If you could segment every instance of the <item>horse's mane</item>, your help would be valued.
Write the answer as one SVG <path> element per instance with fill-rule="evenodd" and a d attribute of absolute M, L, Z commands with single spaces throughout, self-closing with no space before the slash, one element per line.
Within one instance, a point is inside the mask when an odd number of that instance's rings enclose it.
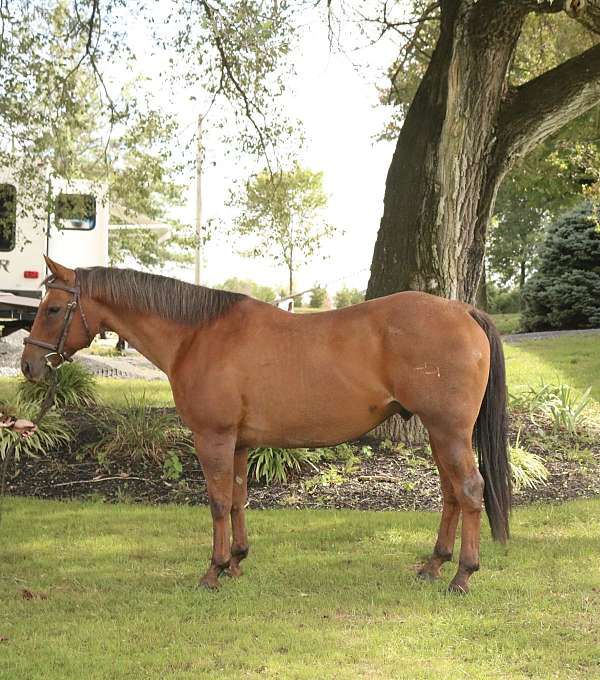
<path fill-rule="evenodd" d="M 187 325 L 196 325 L 221 317 L 237 303 L 248 296 L 241 294 L 194 285 L 164 276 L 141 272 L 134 270 L 103 267 L 92 267 L 84 269 L 77 269 L 77 276 L 83 296 L 87 296 L 110 305 L 116 305 L 131 311 L 154 313 L 168 320 Z"/>

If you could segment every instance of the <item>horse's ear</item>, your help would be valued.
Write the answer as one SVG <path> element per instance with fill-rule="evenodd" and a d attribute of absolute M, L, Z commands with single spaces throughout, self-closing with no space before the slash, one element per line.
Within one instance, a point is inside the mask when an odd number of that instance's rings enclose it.
<path fill-rule="evenodd" d="M 48 268 L 53 275 L 58 279 L 68 284 L 74 284 L 76 278 L 75 271 L 57 263 L 52 260 L 48 256 L 44 255 L 45 260 Z"/>

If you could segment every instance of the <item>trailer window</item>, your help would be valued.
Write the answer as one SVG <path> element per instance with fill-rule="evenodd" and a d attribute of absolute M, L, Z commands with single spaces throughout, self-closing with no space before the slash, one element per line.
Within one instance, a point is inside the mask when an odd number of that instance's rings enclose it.
<path fill-rule="evenodd" d="M 16 187 L 10 184 L 0 184 L 0 251 L 6 252 L 14 249 L 15 245 L 16 221 Z"/>
<path fill-rule="evenodd" d="M 96 200 L 93 195 L 85 194 L 75 194 L 59 193 L 55 200 L 55 218 L 60 229 L 81 230 L 91 230 L 95 228 L 96 224 Z"/>

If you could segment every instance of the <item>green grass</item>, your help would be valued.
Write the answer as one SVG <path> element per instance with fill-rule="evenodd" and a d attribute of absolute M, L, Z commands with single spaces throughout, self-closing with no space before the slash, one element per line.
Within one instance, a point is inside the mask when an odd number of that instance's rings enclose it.
<path fill-rule="evenodd" d="M 595 401 L 600 402 L 600 335 L 579 335 L 504 345 L 507 364 L 507 372 L 509 389 L 513 390 L 522 385 L 539 385 L 540 381 L 556 384 L 562 383 L 567 384 L 583 392 L 588 386 L 592 386 L 592 396 Z"/>
<path fill-rule="evenodd" d="M 99 392 L 101 400 L 116 407 L 123 407 L 127 406 L 127 398 L 132 396 L 138 399 L 145 394 L 147 405 L 162 406 L 174 406 L 170 385 L 167 380 L 154 380 L 150 381 L 141 379 L 129 379 L 129 380 L 105 378 L 100 378 L 98 381 Z"/>
<path fill-rule="evenodd" d="M 414 580 L 415 563 L 431 549 L 438 517 L 435 513 L 277 510 L 249 512 L 252 550 L 242 579 L 226 581 L 218 594 L 194 588 L 209 553 L 210 515 L 204 508 L 88 504 L 9 499 L 1 533 L 2 548 L 0 636 L 9 638 L 0 644 L 0 678 L 38 680 L 159 678 L 184 679 L 227 677 L 264 678 L 444 678 L 600 678 L 598 611 L 600 606 L 600 500 L 528 508 L 514 513 L 513 538 L 507 548 L 491 543 L 487 529 L 482 542 L 482 571 L 472 577 L 473 592 L 465 597 L 447 595 L 444 590 L 455 565 L 446 565 L 443 581 L 425 585 Z M 23 600 L 18 591 L 22 588 L 47 593 L 47 599 Z"/>
<path fill-rule="evenodd" d="M 511 334 L 519 331 L 520 325 L 520 313 L 507 313 L 505 314 L 493 314 L 492 318 L 494 322 L 501 334 Z"/>
<path fill-rule="evenodd" d="M 99 397 L 101 402 L 117 407 L 126 407 L 128 398 L 134 397 L 138 399 L 145 394 L 146 402 L 152 406 L 174 406 L 169 381 L 159 380 L 148 381 L 141 379 L 129 380 L 105 378 L 97 379 Z M 17 378 L 0 377 L 0 401 L 10 401 L 16 394 Z"/>

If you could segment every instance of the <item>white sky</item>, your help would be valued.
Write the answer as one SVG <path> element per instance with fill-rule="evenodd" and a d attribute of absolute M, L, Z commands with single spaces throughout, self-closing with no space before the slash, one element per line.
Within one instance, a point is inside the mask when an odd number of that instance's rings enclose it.
<path fill-rule="evenodd" d="M 288 84 L 290 113 L 303 122 L 306 142 L 301 162 L 312 170 L 324 172 L 325 189 L 330 199 L 325 218 L 345 231 L 328 241 L 322 251 L 329 257 L 298 268 L 295 290 L 307 289 L 318 281 L 333 291 L 344 283 L 361 288 L 366 287 L 373 249 L 382 212 L 385 179 L 395 144 L 374 141 L 374 137 L 382 128 L 391 112 L 378 105 L 375 83 L 393 57 L 393 45 L 381 44 L 351 56 L 362 64 L 360 74 L 346 55 L 330 52 L 326 28 L 321 18 L 315 17 L 294 53 L 297 78 Z M 250 278 L 260 283 L 275 286 L 286 285 L 286 270 L 264 259 L 253 259 L 235 255 L 233 243 L 217 235 L 205 246 L 202 283 L 209 285 L 220 283 L 229 277 Z M 224 155 L 215 127 L 221 113 L 215 106 L 206 119 L 204 139 L 207 155 L 203 185 L 203 219 L 227 219 L 227 211 L 224 206 L 233 178 L 244 179 L 234 158 Z M 195 186 L 190 182 L 187 206 L 176 216 L 194 225 L 195 205 Z M 182 125 L 191 129 L 198 113 L 189 104 L 187 93 L 182 93 Z M 179 269 L 168 272 L 193 281 L 193 268 L 186 270 Z"/>

